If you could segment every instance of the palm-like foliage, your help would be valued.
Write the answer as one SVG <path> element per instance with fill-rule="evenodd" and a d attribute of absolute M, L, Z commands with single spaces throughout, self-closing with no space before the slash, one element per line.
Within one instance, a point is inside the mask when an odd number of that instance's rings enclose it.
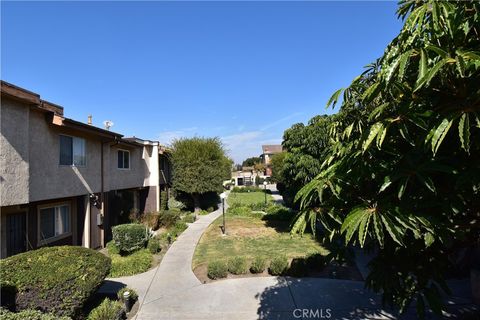
<path fill-rule="evenodd" d="M 386 49 L 384 56 L 374 63 L 347 88 L 334 93 L 327 106 L 334 107 L 342 96 L 341 109 L 329 125 L 327 145 L 319 158 L 321 172 L 298 192 L 296 197 L 302 210 L 291 232 L 302 232 L 309 223 L 321 222 L 329 239 L 340 239 L 345 244 L 356 243 L 363 247 L 369 245 L 378 247 L 378 256 L 370 263 L 371 271 L 366 283 L 372 289 L 383 292 L 385 302 L 399 306 L 402 310 L 416 298 L 419 314 L 423 312 L 425 303 L 437 313 L 442 309 L 440 291 L 449 292 L 443 279 L 449 264 L 449 254 L 458 248 L 478 242 L 480 207 L 480 2 L 400 1 L 398 15 L 406 21 L 401 31 Z"/>

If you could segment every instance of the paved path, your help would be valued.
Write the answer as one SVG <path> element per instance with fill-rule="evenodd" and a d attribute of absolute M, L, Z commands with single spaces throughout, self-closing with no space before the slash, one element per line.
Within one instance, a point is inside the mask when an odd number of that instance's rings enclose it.
<path fill-rule="evenodd" d="M 382 309 L 379 296 L 364 289 L 364 283 L 359 281 L 340 280 L 316 278 L 263 277 L 222 280 L 207 284 L 201 284 L 191 270 L 192 259 L 196 245 L 206 228 L 223 213 L 220 209 L 210 214 L 201 217 L 179 236 L 167 252 L 159 266 L 145 273 L 136 276 L 113 279 L 105 286 L 127 285 L 136 289 L 139 294 L 141 305 L 135 319 L 141 320 L 156 319 L 190 319 L 194 320 L 237 319 L 241 320 L 258 319 L 302 319 L 302 312 L 307 312 L 303 318 L 330 319 L 396 319 L 397 315 Z M 417 319 L 413 309 L 400 319 Z M 465 304 L 466 309 L 471 307 L 467 300 L 457 299 L 456 302 Z"/>

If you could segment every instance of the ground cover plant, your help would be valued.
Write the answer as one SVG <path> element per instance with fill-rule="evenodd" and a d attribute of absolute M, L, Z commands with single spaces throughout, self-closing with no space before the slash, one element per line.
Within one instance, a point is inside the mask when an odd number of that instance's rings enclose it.
<path fill-rule="evenodd" d="M 337 245 L 339 255 L 346 253 L 349 244 L 353 243 L 365 248 L 378 250 L 376 256 L 370 263 L 370 273 L 366 280 L 367 287 L 381 293 L 385 303 L 394 305 L 403 311 L 415 301 L 419 317 L 424 317 L 425 308 L 430 308 L 439 315 L 444 308 L 442 296 L 450 293 L 444 278 L 455 268 L 456 253 L 465 250 L 470 252 L 479 245 L 480 187 L 480 70 L 480 3 L 475 1 L 421 1 L 405 0 L 399 3 L 398 14 L 405 22 L 399 34 L 387 47 L 383 56 L 373 63 L 346 88 L 335 92 L 327 104 L 333 108 L 339 101 L 341 108 L 337 115 L 314 117 L 307 126 L 296 125 L 285 132 L 283 145 L 287 152 L 284 159 L 285 190 L 300 190 L 296 196 L 296 204 L 302 210 L 291 232 L 301 234 L 309 224 L 314 231 L 316 222 L 320 220 L 326 240 Z M 468 256 L 461 264 L 469 266 Z M 293 180 L 288 180 L 288 174 L 294 174 Z"/>
<path fill-rule="evenodd" d="M 46 313 L 52 313 L 57 317 L 66 316 L 74 318 L 79 314 L 84 304 L 99 287 L 110 270 L 110 258 L 96 251 L 82 247 L 68 246 L 58 246 L 56 247 L 48 247 L 19 254 L 0 261 L 0 278 L 2 287 L 9 286 L 14 288 L 16 292 L 14 300 L 16 310 L 36 309 Z M 2 299 L 7 298 L 2 295 Z"/>
<path fill-rule="evenodd" d="M 147 271 L 151 268 L 152 264 L 152 254 L 150 250 L 152 248 L 144 248 L 136 251 L 127 255 L 121 254 L 113 241 L 110 241 L 106 246 L 108 254 L 112 261 L 109 276 L 115 278 L 124 276 L 128 276 L 140 273 Z"/>

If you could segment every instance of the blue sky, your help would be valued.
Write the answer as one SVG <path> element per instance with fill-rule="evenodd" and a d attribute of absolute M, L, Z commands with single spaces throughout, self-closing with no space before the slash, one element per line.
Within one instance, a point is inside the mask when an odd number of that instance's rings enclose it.
<path fill-rule="evenodd" d="M 104 120 L 114 121 L 112 130 L 123 134 L 169 143 L 172 139 L 185 136 L 220 136 L 234 160 L 238 162 L 249 156 L 261 154 L 261 145 L 281 142 L 283 131 L 294 123 L 307 121 L 314 115 L 326 113 L 325 105 L 332 92 L 349 84 L 362 70 L 363 66 L 380 56 L 386 46 L 400 30 L 401 22 L 395 17 L 397 2 L 139 2 L 1 2 L 1 79 L 38 93 L 45 99 L 63 106 L 67 117 L 86 122 L 89 114 L 93 115 L 94 124 L 101 127 Z"/>

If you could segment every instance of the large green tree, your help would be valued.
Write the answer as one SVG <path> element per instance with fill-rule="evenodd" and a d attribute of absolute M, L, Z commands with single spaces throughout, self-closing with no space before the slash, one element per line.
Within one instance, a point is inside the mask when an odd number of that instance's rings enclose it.
<path fill-rule="evenodd" d="M 328 104 L 333 107 L 341 100 L 341 108 L 328 130 L 329 143 L 325 152 L 319 158 L 321 172 L 296 195 L 302 210 L 291 232 L 302 232 L 309 223 L 315 231 L 315 222 L 321 221 L 327 241 L 347 247 L 352 242 L 363 248 L 375 248 L 376 256 L 370 263 L 370 273 L 366 281 L 368 287 L 383 294 L 385 303 L 397 305 L 402 311 L 415 300 L 420 317 L 427 306 L 439 314 L 443 308 L 441 293 L 450 293 L 445 281 L 446 274 L 453 269 L 452 258 L 459 249 L 467 250 L 479 244 L 480 213 L 480 1 L 416 1 L 400 1 L 398 14 L 405 22 L 400 34 L 391 42 L 380 59 L 371 65 L 345 89 L 341 89 L 334 93 Z"/>
<path fill-rule="evenodd" d="M 262 163 L 262 159 L 259 157 L 252 157 L 245 159 L 242 164 L 243 167 L 254 167 L 256 164 L 261 163 Z"/>
<path fill-rule="evenodd" d="M 221 192 L 223 189 L 223 181 L 230 178 L 232 161 L 226 155 L 224 148 L 221 142 L 218 138 L 201 138 L 197 137 L 180 139 L 173 142 L 172 149 L 173 179 L 173 188 L 178 191 L 191 195 L 196 212 L 200 211 L 200 198 L 205 194 L 211 192 Z"/>

